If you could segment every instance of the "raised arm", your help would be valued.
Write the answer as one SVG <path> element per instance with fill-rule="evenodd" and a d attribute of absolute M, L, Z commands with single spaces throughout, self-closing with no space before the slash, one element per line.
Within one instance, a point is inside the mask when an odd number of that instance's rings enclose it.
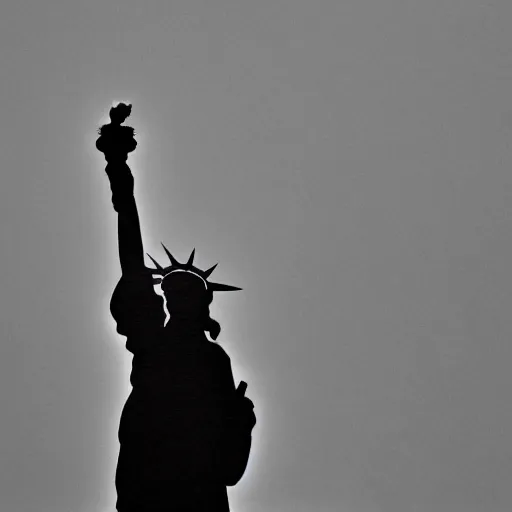
<path fill-rule="evenodd" d="M 138 212 L 134 194 L 134 181 L 129 166 L 124 162 L 115 160 L 107 165 L 106 170 L 111 182 L 113 205 L 118 214 L 118 241 L 119 255 L 122 273 L 124 275 L 130 275 L 139 273 L 145 269 L 143 253 L 143 246 Z"/>
<path fill-rule="evenodd" d="M 165 319 L 162 298 L 154 292 L 151 273 L 147 271 L 144 264 L 143 247 L 138 213 L 134 195 L 134 180 L 127 162 L 128 154 L 135 149 L 134 129 L 121 124 L 131 112 L 131 106 L 121 104 L 112 108 L 110 112 L 111 123 L 101 127 L 100 136 L 96 142 L 96 146 L 105 156 L 107 164 L 105 169 L 111 185 L 113 206 L 118 215 L 118 236 L 119 254 L 122 276 L 115 288 L 110 304 L 110 310 L 117 324 L 117 332 L 128 337 L 126 348 L 133 353 L 146 347 L 146 334 L 154 327 L 163 326 Z"/>
<path fill-rule="evenodd" d="M 136 145 L 133 128 L 120 125 L 131 111 L 131 106 L 121 104 L 110 110 L 111 123 L 101 127 L 100 136 L 96 143 L 97 148 L 104 153 L 107 164 L 105 169 L 111 185 L 113 205 L 118 214 L 118 239 L 120 263 L 123 275 L 132 275 L 144 271 L 143 247 L 138 213 L 134 193 L 134 179 L 127 162 L 128 154 L 135 149 Z"/>

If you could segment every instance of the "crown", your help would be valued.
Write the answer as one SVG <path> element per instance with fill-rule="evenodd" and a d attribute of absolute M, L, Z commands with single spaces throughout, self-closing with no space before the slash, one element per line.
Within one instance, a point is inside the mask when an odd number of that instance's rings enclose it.
<path fill-rule="evenodd" d="M 154 275 L 161 276 L 163 277 L 153 277 L 153 284 L 160 284 L 166 276 L 174 272 L 188 272 L 194 274 L 202 279 L 208 291 L 234 291 L 241 290 L 241 288 L 219 283 L 211 282 L 207 280 L 218 264 L 216 264 L 204 271 L 193 265 L 195 253 L 195 249 L 193 249 L 187 262 L 183 264 L 176 260 L 162 242 L 162 245 L 172 265 L 163 268 L 151 255 L 147 254 L 154 264 L 156 268 L 154 269 L 147 269 Z"/>

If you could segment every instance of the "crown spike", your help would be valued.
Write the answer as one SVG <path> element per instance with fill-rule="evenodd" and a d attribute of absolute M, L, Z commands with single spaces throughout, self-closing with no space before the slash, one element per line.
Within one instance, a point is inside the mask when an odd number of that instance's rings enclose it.
<path fill-rule="evenodd" d="M 217 263 L 211 267 L 203 272 L 203 276 L 204 278 L 208 278 L 212 273 L 215 269 L 217 267 L 218 263 Z"/>
<path fill-rule="evenodd" d="M 147 270 L 149 274 L 154 275 L 164 276 L 167 272 L 166 273 L 166 269 L 156 269 L 145 267 L 145 270 Z"/>
<path fill-rule="evenodd" d="M 163 270 L 163 267 L 148 253 L 146 253 L 147 255 L 151 260 L 157 268 L 159 270 Z"/>
<path fill-rule="evenodd" d="M 161 244 L 162 246 L 173 266 L 181 266 L 180 264 L 174 257 L 170 252 L 161 241 Z"/>
<path fill-rule="evenodd" d="M 193 264 L 195 253 L 195 248 L 194 248 L 191 253 L 187 262 L 186 265 L 187 268 L 191 268 Z"/>
<path fill-rule="evenodd" d="M 235 291 L 242 290 L 242 288 L 237 287 L 229 285 L 218 283 L 208 282 L 208 288 L 213 291 Z"/>

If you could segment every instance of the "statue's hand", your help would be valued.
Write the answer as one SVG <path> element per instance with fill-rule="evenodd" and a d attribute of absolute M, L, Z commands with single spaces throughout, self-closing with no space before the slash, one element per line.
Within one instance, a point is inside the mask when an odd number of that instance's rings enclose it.
<path fill-rule="evenodd" d="M 112 193 L 112 200 L 115 210 L 119 212 L 127 201 L 132 201 L 134 192 L 134 179 L 130 169 L 126 162 L 114 160 L 112 161 L 109 160 L 105 170 L 110 182 Z"/>
<path fill-rule="evenodd" d="M 250 432 L 256 424 L 256 417 L 254 411 L 254 403 L 248 398 L 244 396 L 242 397 L 237 397 L 234 401 L 229 419 L 233 426 L 238 430 L 246 431 Z"/>

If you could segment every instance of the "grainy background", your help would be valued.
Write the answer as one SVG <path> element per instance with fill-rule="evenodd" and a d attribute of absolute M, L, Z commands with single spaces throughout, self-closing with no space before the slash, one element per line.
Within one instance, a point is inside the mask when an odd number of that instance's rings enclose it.
<path fill-rule="evenodd" d="M 118 416 L 127 393 L 130 358 L 108 315 L 108 301 L 119 274 L 116 256 L 115 222 L 103 160 L 94 147 L 96 132 L 113 101 L 131 101 L 140 146 L 130 161 L 135 174 L 146 250 L 164 262 L 161 239 L 183 260 L 195 246 L 200 267 L 221 263 L 212 278 L 243 287 L 243 292 L 217 295 L 212 314 L 224 326 L 220 341 L 231 356 L 236 379 L 246 379 L 259 416 L 248 473 L 230 493 L 233 512 L 504 512 L 511 509 L 512 439 L 512 344 L 512 174 L 512 49 L 511 2 L 463 0 L 87 0 L 6 0 L 0 9 L 0 412 L 0 510 L 8 512 L 113 512 Z"/>

